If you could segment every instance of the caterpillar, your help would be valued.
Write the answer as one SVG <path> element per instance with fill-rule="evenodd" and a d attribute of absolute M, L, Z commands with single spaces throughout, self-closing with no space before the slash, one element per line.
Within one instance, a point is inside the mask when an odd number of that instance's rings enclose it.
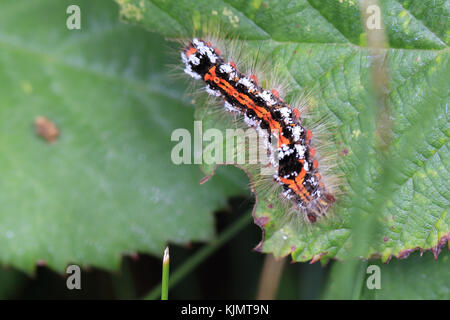
<path fill-rule="evenodd" d="M 246 75 L 240 72 L 235 63 L 231 61 L 227 62 L 222 56 L 221 51 L 210 42 L 197 38 L 192 38 L 183 48 L 181 54 L 182 61 L 185 65 L 184 72 L 193 78 L 204 82 L 206 93 L 219 98 L 224 102 L 224 109 L 228 112 L 242 115 L 248 126 L 256 129 L 266 140 L 267 151 L 276 170 L 273 176 L 274 181 L 282 186 L 282 197 L 290 200 L 295 208 L 306 214 L 306 218 L 311 222 L 316 222 L 318 218 L 324 216 L 335 201 L 334 195 L 327 189 L 319 172 L 319 165 L 315 157 L 315 149 L 311 146 L 312 132 L 303 126 L 300 111 L 292 107 L 281 98 L 277 90 L 266 90 L 258 85 L 258 79 L 253 75 Z M 272 136 L 275 131 L 277 139 L 276 150 L 271 150 Z"/>

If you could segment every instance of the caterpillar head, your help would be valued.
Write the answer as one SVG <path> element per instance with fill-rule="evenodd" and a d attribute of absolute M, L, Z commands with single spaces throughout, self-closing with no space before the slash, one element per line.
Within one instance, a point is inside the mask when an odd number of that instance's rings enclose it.
<path fill-rule="evenodd" d="M 184 71 L 192 77 L 196 79 L 202 79 L 211 67 L 215 65 L 220 61 L 223 61 L 218 50 L 213 48 L 212 43 L 195 38 L 187 44 L 181 54 L 182 61 L 184 62 L 186 66 Z"/>

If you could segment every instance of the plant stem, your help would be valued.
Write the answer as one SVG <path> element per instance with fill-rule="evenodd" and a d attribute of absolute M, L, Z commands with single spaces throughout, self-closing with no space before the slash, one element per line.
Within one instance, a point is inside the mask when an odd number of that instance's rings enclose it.
<path fill-rule="evenodd" d="M 361 296 L 361 292 L 363 288 L 365 275 L 366 275 L 366 271 L 368 263 L 367 261 L 363 261 L 359 262 L 359 269 L 354 282 L 353 290 L 351 299 L 354 300 L 359 300 Z"/>
<path fill-rule="evenodd" d="M 245 213 L 234 222 L 214 240 L 202 248 L 191 257 L 173 273 L 169 281 L 167 290 L 173 287 L 187 275 L 191 272 L 207 258 L 218 249 L 230 240 L 252 221 L 252 217 L 251 213 Z M 146 296 L 143 298 L 150 300 L 157 299 L 162 287 L 160 283 Z"/>
<path fill-rule="evenodd" d="M 272 254 L 267 254 L 265 257 L 264 263 L 260 278 L 258 291 L 256 300 L 272 300 L 276 299 L 278 289 L 286 259 L 285 258 L 275 259 Z"/>
<path fill-rule="evenodd" d="M 169 265 L 170 261 L 169 252 L 169 247 L 166 247 L 166 248 L 164 252 L 163 264 L 162 279 L 162 281 L 161 300 L 168 300 L 169 280 Z"/>

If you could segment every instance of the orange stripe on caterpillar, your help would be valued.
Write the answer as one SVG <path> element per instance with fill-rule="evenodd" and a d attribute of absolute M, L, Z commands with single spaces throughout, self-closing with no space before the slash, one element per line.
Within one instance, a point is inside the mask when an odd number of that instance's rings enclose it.
<path fill-rule="evenodd" d="M 264 119 L 269 125 L 270 129 L 278 132 L 278 145 L 279 147 L 290 143 L 289 139 L 282 135 L 282 127 L 277 121 L 273 119 L 269 111 L 262 107 L 256 105 L 246 94 L 240 93 L 227 81 L 217 76 L 216 71 L 216 66 L 212 66 L 205 75 L 204 78 L 205 81 L 212 81 L 216 84 L 228 94 L 228 96 L 231 96 L 240 102 L 241 104 L 254 111 L 258 117 Z"/>
<path fill-rule="evenodd" d="M 274 180 L 281 184 L 284 197 L 291 200 L 295 207 L 303 211 L 310 221 L 314 222 L 328 210 L 335 201 L 334 197 L 325 186 L 318 171 L 318 163 L 315 157 L 316 151 L 311 145 L 313 135 L 311 131 L 303 127 L 300 111 L 284 102 L 277 90 L 266 90 L 258 85 L 258 79 L 252 74 L 248 75 L 242 74 L 233 61 L 226 62 L 221 55 L 221 51 L 210 42 L 195 38 L 186 45 L 181 55 L 183 61 L 186 65 L 185 72 L 195 79 L 202 79 L 206 85 L 206 91 L 210 94 L 223 100 L 227 111 L 243 114 L 243 119 L 249 126 L 257 128 L 259 133 L 263 133 L 268 154 L 271 158 L 270 163 L 277 169 Z M 278 136 L 278 151 L 268 147 L 272 141 L 272 134 L 275 130 Z"/>
<path fill-rule="evenodd" d="M 190 47 L 188 51 L 187 50 L 186 55 L 188 58 L 193 54 L 197 52 L 197 51 L 194 47 Z"/>

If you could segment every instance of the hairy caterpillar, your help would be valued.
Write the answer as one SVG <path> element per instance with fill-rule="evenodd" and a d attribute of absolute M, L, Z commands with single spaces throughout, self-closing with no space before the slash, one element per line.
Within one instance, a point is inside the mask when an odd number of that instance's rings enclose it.
<path fill-rule="evenodd" d="M 255 128 L 267 141 L 267 151 L 271 158 L 278 161 L 270 161 L 277 169 L 273 177 L 276 182 L 282 186 L 282 195 L 293 203 L 295 208 L 305 213 L 307 218 L 311 222 L 316 222 L 318 218 L 324 215 L 335 201 L 335 197 L 327 188 L 323 182 L 318 167 L 318 162 L 315 158 L 315 150 L 311 145 L 312 132 L 303 127 L 299 111 L 283 101 L 277 90 L 266 90 L 259 86 L 256 76 L 242 74 L 233 62 L 226 62 L 221 55 L 221 51 L 210 42 L 194 38 L 182 50 L 181 57 L 185 67 L 184 71 L 193 78 L 204 82 L 207 93 L 223 100 L 225 110 L 232 113 L 241 114 L 248 126 Z M 276 150 L 271 150 L 270 146 L 273 132 L 276 133 L 278 142 Z"/>

